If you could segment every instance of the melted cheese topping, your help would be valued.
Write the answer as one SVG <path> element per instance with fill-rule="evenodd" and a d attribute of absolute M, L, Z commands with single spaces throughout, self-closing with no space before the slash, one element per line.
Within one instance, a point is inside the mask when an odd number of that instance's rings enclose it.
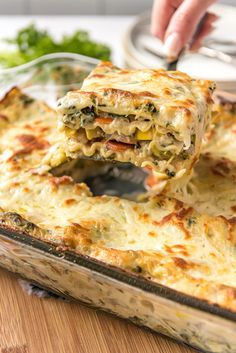
<path fill-rule="evenodd" d="M 119 69 L 107 61 L 97 66 L 84 82 L 80 90 L 71 92 L 59 101 L 58 110 L 60 118 L 59 129 L 65 132 L 66 142 L 63 147 L 67 156 L 71 158 L 76 158 L 84 155 L 90 157 L 97 154 L 106 159 L 112 159 L 122 162 L 130 162 L 141 167 L 149 166 L 156 172 L 160 179 L 179 178 L 186 174 L 190 174 L 193 166 L 198 159 L 202 139 L 210 118 L 211 104 L 211 95 L 214 85 L 211 81 L 195 80 L 182 72 L 168 72 L 162 69 L 158 70 L 151 69 L 135 70 Z M 85 126 L 89 129 L 101 128 L 107 134 L 115 134 L 129 136 L 138 135 L 138 131 L 146 132 L 152 128 L 153 136 L 150 143 L 144 143 L 138 148 L 130 147 L 128 151 L 123 152 L 111 151 L 105 142 L 111 138 L 106 135 L 106 139 L 98 143 L 96 139 L 91 141 L 80 139 L 81 135 L 72 134 L 74 130 L 79 130 Z M 113 115 L 113 121 L 109 124 L 97 122 L 90 118 L 96 116 Z M 163 152 L 168 153 L 170 158 L 163 158 Z"/>
<path fill-rule="evenodd" d="M 235 106 L 230 105 L 229 107 L 218 106 L 215 109 L 216 112 L 210 128 L 207 133 L 205 138 L 205 142 L 203 146 L 203 153 L 207 153 L 219 159 L 223 157 L 228 159 L 234 162 L 236 162 L 236 108 L 236 103 Z"/>
<path fill-rule="evenodd" d="M 199 213 L 206 213 L 213 216 L 221 215 L 229 219 L 235 217 L 236 205 L 236 156 L 235 152 L 236 148 L 236 107 L 228 104 L 226 107 L 217 105 L 214 109 L 216 113 L 212 121 L 212 124 L 205 137 L 205 141 L 200 159 L 194 170 L 193 176 L 185 188 L 181 188 L 172 194 L 172 195 L 194 207 Z"/>
<path fill-rule="evenodd" d="M 0 104 L 1 133 L 0 158 L 0 205 L 1 209 L 0 220 L 1 224 L 60 245 L 134 273 L 174 289 L 236 311 L 236 258 L 235 254 L 236 234 L 236 225 L 234 221 L 199 213 L 188 205 L 169 197 L 159 196 L 139 203 L 108 196 L 93 197 L 85 184 L 77 184 L 68 176 L 56 177 L 47 172 L 42 173 L 36 168 L 52 143 L 57 143 L 56 118 L 55 112 L 41 102 L 32 101 L 25 105 L 21 91 L 14 89 Z"/>

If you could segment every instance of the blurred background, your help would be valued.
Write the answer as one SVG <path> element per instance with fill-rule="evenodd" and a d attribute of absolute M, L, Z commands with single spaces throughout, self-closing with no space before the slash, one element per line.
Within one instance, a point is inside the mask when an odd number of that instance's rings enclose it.
<path fill-rule="evenodd" d="M 20 0 L 0 0 L 0 69 L 18 66 L 52 53 L 70 53 L 79 54 L 101 60 L 111 60 L 118 66 L 131 68 L 166 67 L 165 57 L 162 42 L 150 34 L 150 17 L 153 0 Z M 236 92 L 236 0 L 220 0 L 209 9 L 219 17 L 212 33 L 206 38 L 197 52 L 185 52 L 178 62 L 178 69 L 193 76 L 217 81 L 219 89 Z"/>
<path fill-rule="evenodd" d="M 134 15 L 149 9 L 152 5 L 152 0 L 103 0 L 0 0 L 1 14 L 24 15 L 84 15 L 88 14 L 101 15 Z M 218 2 L 236 6 L 236 0 L 225 0 Z"/>

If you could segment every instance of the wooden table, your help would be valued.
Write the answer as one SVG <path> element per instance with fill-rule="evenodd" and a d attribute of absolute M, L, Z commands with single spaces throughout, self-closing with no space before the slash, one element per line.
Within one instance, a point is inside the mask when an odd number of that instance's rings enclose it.
<path fill-rule="evenodd" d="M 168 339 L 163 338 L 156 334 L 149 332 L 123 320 L 114 317 L 108 314 L 85 307 L 76 303 L 67 302 L 54 298 L 41 299 L 34 296 L 30 296 L 23 291 L 14 275 L 0 269 L 0 353 L 117 353 L 194 353 L 195 351 L 179 345 Z"/>

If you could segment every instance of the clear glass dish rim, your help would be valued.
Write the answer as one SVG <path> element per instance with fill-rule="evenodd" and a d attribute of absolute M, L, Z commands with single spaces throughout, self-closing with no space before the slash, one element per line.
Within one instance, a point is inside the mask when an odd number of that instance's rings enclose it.
<path fill-rule="evenodd" d="M 20 72 L 31 68 L 38 65 L 39 64 L 46 61 L 50 61 L 54 59 L 72 59 L 77 60 L 84 63 L 85 64 L 97 65 L 98 64 L 100 60 L 90 57 L 79 54 L 66 52 L 59 52 L 57 53 L 53 53 L 44 55 L 24 64 L 9 68 L 0 68 L 0 74 L 16 74 Z"/>

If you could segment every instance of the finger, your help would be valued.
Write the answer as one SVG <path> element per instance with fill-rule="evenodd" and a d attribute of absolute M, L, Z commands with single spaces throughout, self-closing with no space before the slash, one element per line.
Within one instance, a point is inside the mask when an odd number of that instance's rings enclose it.
<path fill-rule="evenodd" d="M 207 12 L 205 16 L 205 18 L 204 22 L 208 23 L 212 23 L 216 21 L 221 17 L 216 14 L 211 12 Z"/>
<path fill-rule="evenodd" d="M 213 25 L 209 25 L 205 27 L 204 28 L 199 35 L 192 44 L 190 48 L 191 51 L 197 51 L 202 45 L 202 43 L 205 37 L 211 33 L 212 33 L 215 28 Z"/>
<path fill-rule="evenodd" d="M 171 18 L 176 9 L 181 4 L 183 0 L 155 0 L 153 4 L 152 14 L 151 19 L 151 33 L 155 36 L 156 36 L 162 40 L 164 39 L 165 33 Z"/>
<path fill-rule="evenodd" d="M 214 29 L 215 28 L 213 24 L 217 21 L 219 17 L 216 15 L 212 13 L 207 13 L 207 15 L 200 31 L 192 43 L 190 48 L 192 51 L 197 50 L 200 48 L 205 37 L 211 33 Z"/>
<path fill-rule="evenodd" d="M 213 24 L 218 20 L 219 16 L 216 15 L 212 13 L 207 13 L 203 24 L 199 32 L 196 37 L 191 44 L 190 50 L 197 50 L 201 46 L 202 42 L 207 35 L 212 32 L 214 28 Z"/>
<path fill-rule="evenodd" d="M 173 15 L 171 19 L 165 35 L 165 44 L 164 48 L 167 55 L 172 56 L 177 56 L 183 47 L 190 41 L 194 34 L 196 30 L 197 26 L 207 9 L 216 0 L 184 0 L 184 1 Z"/>

